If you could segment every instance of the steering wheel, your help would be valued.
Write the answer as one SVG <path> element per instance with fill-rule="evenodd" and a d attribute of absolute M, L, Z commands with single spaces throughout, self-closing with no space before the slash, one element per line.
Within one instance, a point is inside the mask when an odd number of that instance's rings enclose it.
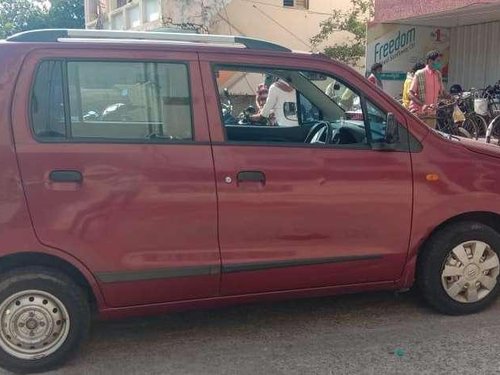
<path fill-rule="evenodd" d="M 308 133 L 304 141 L 304 143 L 322 143 L 327 144 L 331 143 L 332 137 L 332 128 L 330 123 L 325 121 L 320 121 L 313 126 Z M 320 133 L 324 130 L 326 130 L 325 141 L 326 142 L 321 142 L 319 141 L 320 135 Z"/>
<path fill-rule="evenodd" d="M 334 135 L 333 135 L 331 143 L 339 145 L 344 144 L 353 144 L 358 143 L 358 142 L 355 136 L 353 135 L 352 130 L 349 129 L 344 127 L 341 127 L 335 131 Z"/>

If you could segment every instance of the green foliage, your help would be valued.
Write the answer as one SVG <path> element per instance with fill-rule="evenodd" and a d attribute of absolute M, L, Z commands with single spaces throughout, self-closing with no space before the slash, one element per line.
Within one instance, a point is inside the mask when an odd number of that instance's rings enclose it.
<path fill-rule="evenodd" d="M 45 14 L 47 10 L 41 2 L 26 0 L 5 0 L 0 3 L 0 40 L 14 33 L 27 30 L 34 28 L 43 28 L 45 25 Z"/>
<path fill-rule="evenodd" d="M 47 23 L 50 28 L 85 28 L 84 5 L 84 0 L 51 0 L 51 6 L 47 16 Z"/>
<path fill-rule="evenodd" d="M 373 0 L 351 0 L 351 7 L 345 11 L 334 9 L 330 17 L 324 21 L 320 23 L 320 32 L 310 40 L 314 47 L 325 41 L 335 32 L 344 31 L 349 33 L 349 40 L 332 46 L 327 46 L 324 50 L 325 54 L 334 59 L 350 64 L 355 64 L 365 55 L 366 33 L 367 22 L 373 17 L 374 9 Z"/>
<path fill-rule="evenodd" d="M 0 39 L 4 39 L 10 35 L 23 31 L 35 29 L 48 28 L 84 28 L 84 9 L 83 0 L 53 0 L 49 1 L 39 0 L 0 0 Z"/>

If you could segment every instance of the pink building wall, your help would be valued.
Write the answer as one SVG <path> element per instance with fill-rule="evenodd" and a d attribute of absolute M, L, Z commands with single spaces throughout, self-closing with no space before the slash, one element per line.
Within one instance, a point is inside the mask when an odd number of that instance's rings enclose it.
<path fill-rule="evenodd" d="M 500 6 L 500 0 L 410 0 L 375 0 L 375 17 L 374 22 L 385 22 L 409 18 L 456 9 L 478 4 L 493 4 L 498 3 Z"/>

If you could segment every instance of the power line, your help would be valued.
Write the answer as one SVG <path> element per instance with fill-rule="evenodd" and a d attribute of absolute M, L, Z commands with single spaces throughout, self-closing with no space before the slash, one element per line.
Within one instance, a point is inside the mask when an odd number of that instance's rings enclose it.
<path fill-rule="evenodd" d="M 242 1 L 253 4 L 257 4 L 272 7 L 281 9 L 285 9 L 285 7 L 283 6 L 278 5 L 256 0 L 242 0 Z M 304 11 L 310 14 L 313 14 L 330 16 L 333 14 L 331 13 L 312 11 L 308 9 L 304 9 Z M 299 11 L 302 9 L 292 8 L 288 10 L 294 10 Z"/>
<path fill-rule="evenodd" d="M 279 22 L 260 9 L 256 4 L 251 5 L 263 15 L 288 33 L 293 36 L 299 41 L 304 44 L 307 48 L 311 48 L 311 45 L 304 41 L 297 35 L 283 25 Z"/>
<path fill-rule="evenodd" d="M 223 2 L 223 7 L 227 20 L 227 22 L 229 26 L 230 35 L 234 34 L 233 33 L 232 29 L 232 25 L 230 21 L 229 22 L 229 17 L 226 4 L 224 3 Z"/>
<path fill-rule="evenodd" d="M 220 18 L 222 20 L 226 22 L 230 27 L 230 31 L 231 33 L 231 28 L 235 30 L 240 35 L 245 36 L 247 35 L 243 32 L 237 27 L 232 23 L 230 22 L 229 18 L 224 17 L 219 11 L 217 14 Z"/>

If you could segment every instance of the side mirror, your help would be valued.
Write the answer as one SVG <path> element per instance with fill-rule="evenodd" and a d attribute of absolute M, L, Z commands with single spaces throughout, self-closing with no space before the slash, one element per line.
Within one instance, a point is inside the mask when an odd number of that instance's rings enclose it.
<path fill-rule="evenodd" d="M 372 143 L 372 149 L 378 151 L 397 151 L 399 147 L 399 129 L 397 121 L 395 115 L 392 113 L 388 113 L 386 119 L 384 140 L 382 142 Z"/>
<path fill-rule="evenodd" d="M 386 133 L 385 135 L 386 143 L 390 144 L 394 144 L 398 143 L 399 139 L 399 134 L 397 121 L 395 116 L 394 113 L 389 112 L 387 115 L 386 122 Z"/>
<path fill-rule="evenodd" d="M 230 96 L 229 91 L 226 87 L 225 89 L 224 87 L 223 92 L 226 99 L 230 99 Z"/>

